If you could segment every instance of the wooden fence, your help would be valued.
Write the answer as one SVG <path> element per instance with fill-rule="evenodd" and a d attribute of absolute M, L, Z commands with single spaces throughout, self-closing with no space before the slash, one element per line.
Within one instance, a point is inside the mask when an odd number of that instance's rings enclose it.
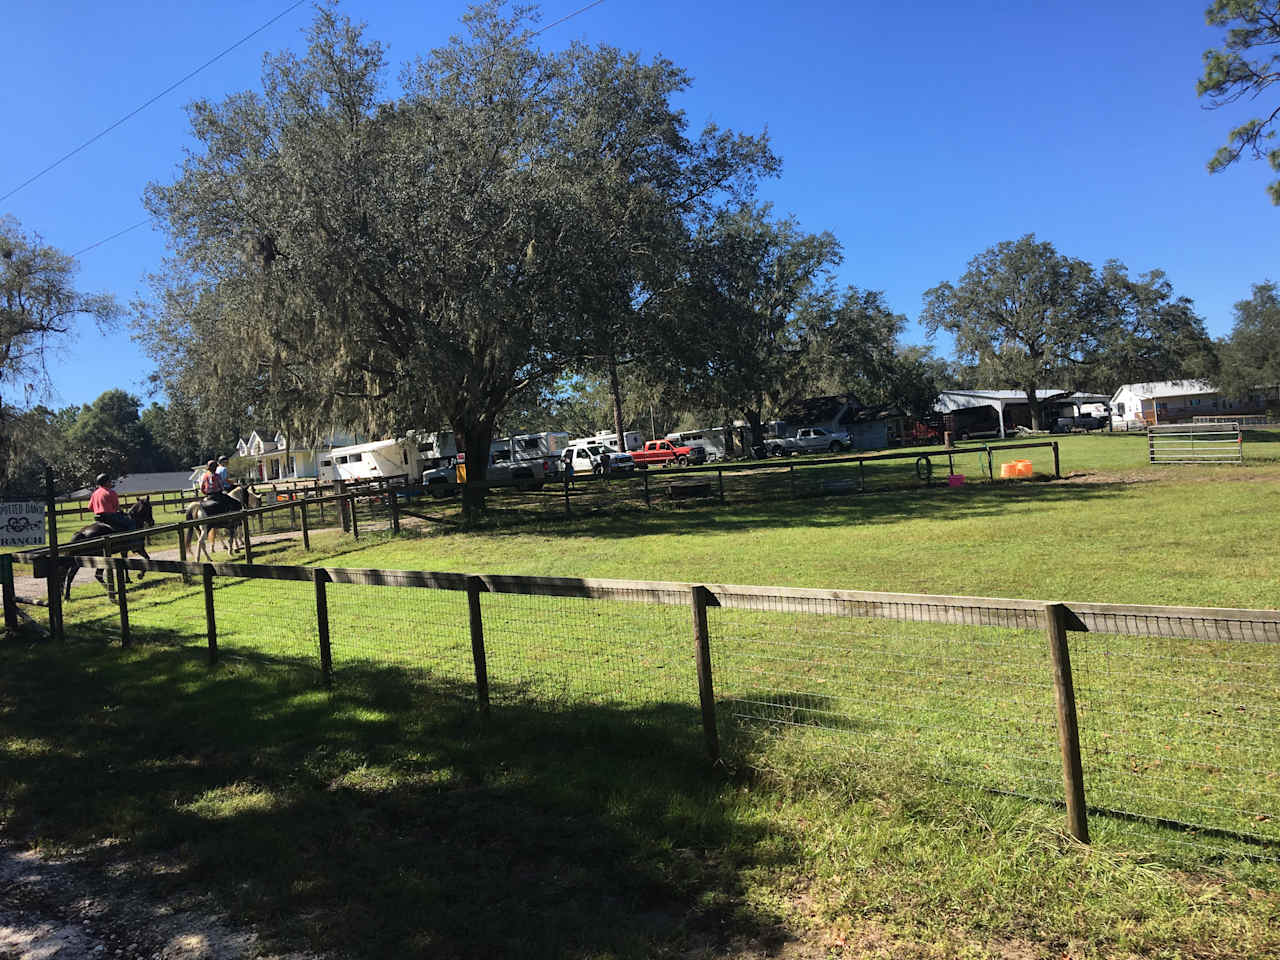
<path fill-rule="evenodd" d="M 951 626 L 981 633 L 984 628 L 1041 632 L 1043 645 L 1038 656 L 1022 648 L 1046 689 L 1051 685 L 1061 780 L 1060 802 L 1065 806 L 1068 832 L 1081 842 L 1089 842 L 1089 812 L 1135 813 L 1089 800 L 1082 761 L 1077 689 L 1071 661 L 1077 645 L 1070 635 L 1125 635 L 1138 646 L 1102 650 L 1110 671 L 1114 656 L 1152 656 L 1143 669 L 1168 658 L 1146 648 L 1170 640 L 1190 640 L 1189 651 L 1232 649 L 1265 650 L 1274 659 L 1280 643 L 1280 611 L 1063 602 L 696 583 L 511 576 L 395 570 L 131 560 L 81 555 L 63 561 L 114 572 L 121 583 L 125 571 L 156 571 L 201 581 L 204 592 L 205 627 L 210 663 L 219 657 L 217 612 L 213 590 L 214 578 L 313 583 L 316 651 L 324 684 L 334 684 L 332 640 L 330 635 L 328 585 L 339 584 L 465 592 L 467 599 L 471 660 L 476 703 L 488 712 L 490 696 L 483 595 L 514 595 L 686 606 L 689 610 L 688 658 L 691 682 L 696 684 L 705 748 L 712 759 L 719 758 L 722 703 L 717 698 L 712 647 L 732 643 L 730 636 L 719 640 L 708 626 L 708 610 L 755 611 L 786 617 L 792 633 L 802 614 Z M 1272 746 L 1251 763 L 1270 765 L 1247 771 L 1260 784 L 1252 792 L 1261 795 L 1280 777 Z M 1157 697 L 1143 704 L 1154 720 L 1169 725 L 1184 717 L 1180 700 Z M 119 638 L 125 646 L 131 642 L 129 590 L 118 590 Z M 1185 823 L 1159 813 L 1136 817 L 1211 835 L 1212 825 Z M 1280 837 L 1217 830 L 1236 839 L 1280 848 Z M 813 658 L 812 641 L 787 652 L 789 685 L 795 683 L 798 650 L 807 649 Z M 831 679 L 869 667 L 855 656 L 840 663 Z M 966 657 L 963 646 L 952 641 L 947 660 Z M 11 564 L 0 562 L 0 579 L 11 581 Z M 1264 808 L 1275 799 L 1268 794 L 1249 801 Z M 6 588 L 5 617 L 10 618 L 11 586 Z M 235 585 L 221 602 L 235 604 Z M 1280 809 L 1254 817 L 1248 818 L 1269 821 Z M 1164 749 L 1157 751 L 1156 765 L 1169 759 Z M 1178 714 L 1162 718 L 1160 710 L 1177 710 Z M 959 678 L 968 686 L 982 678 Z M 1262 696 L 1275 700 L 1269 686 Z M 1234 661 L 1218 659 L 1215 668 Z M 929 688 L 932 678 L 917 679 Z M 1246 681 L 1233 676 L 1233 686 Z"/>

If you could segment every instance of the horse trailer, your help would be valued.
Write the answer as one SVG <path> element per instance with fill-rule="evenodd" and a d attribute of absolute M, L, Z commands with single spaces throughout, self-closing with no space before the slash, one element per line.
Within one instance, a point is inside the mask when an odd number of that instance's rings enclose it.
<path fill-rule="evenodd" d="M 570 442 L 574 444 L 604 444 L 612 447 L 615 451 L 625 453 L 643 449 L 645 442 L 644 435 L 637 431 L 624 431 L 625 445 L 619 446 L 616 432 L 611 431 L 598 433 L 591 436 L 578 438 Z"/>
<path fill-rule="evenodd" d="M 683 431 L 668 433 L 665 438 L 673 443 L 692 447 L 699 446 L 705 450 L 707 461 L 721 460 L 725 457 L 726 449 L 723 427 Z"/>

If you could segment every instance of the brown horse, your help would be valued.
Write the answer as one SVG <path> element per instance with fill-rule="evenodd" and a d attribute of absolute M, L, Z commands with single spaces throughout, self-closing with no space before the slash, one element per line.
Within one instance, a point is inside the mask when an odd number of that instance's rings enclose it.
<path fill-rule="evenodd" d="M 140 532 L 155 525 L 149 497 L 143 496 L 126 511 L 134 523 L 134 529 Z M 117 529 L 103 522 L 95 521 L 74 534 L 69 543 L 70 547 L 79 542 L 120 533 Z M 145 536 L 140 533 L 139 537 L 116 541 L 110 551 L 124 555 L 133 552 L 149 560 Z M 70 600 L 71 585 L 79 569 L 78 565 L 66 564 L 67 571 L 64 577 L 63 594 L 65 599 Z M 115 594 L 110 581 L 105 578 L 103 569 L 95 568 L 95 577 L 112 598 Z M 138 579 L 142 579 L 145 571 L 138 571 Z"/>

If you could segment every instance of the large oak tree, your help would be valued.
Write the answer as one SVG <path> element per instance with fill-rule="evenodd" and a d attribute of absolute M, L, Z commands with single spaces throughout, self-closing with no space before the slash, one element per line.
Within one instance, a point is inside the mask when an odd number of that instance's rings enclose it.
<path fill-rule="evenodd" d="M 186 397 L 247 397 L 259 415 L 310 433 L 335 423 L 381 431 L 448 424 L 472 457 L 471 477 L 481 481 L 495 425 L 509 402 L 602 353 L 601 345 L 632 336 L 626 325 L 645 321 L 633 306 L 649 260 L 681 218 L 668 206 L 679 189 L 716 189 L 749 183 L 748 165 L 771 162 L 763 143 L 710 128 L 691 141 L 670 98 L 687 80 L 673 65 L 576 45 L 559 54 L 539 51 L 525 14 L 506 15 L 492 2 L 467 14 L 467 33 L 404 69 L 398 97 L 382 96 L 383 49 L 329 7 L 318 11 L 306 57 L 280 56 L 267 61 L 261 90 L 190 108 L 197 144 L 175 183 L 150 187 L 148 206 L 170 229 L 175 252 L 143 334 L 156 354 L 183 353 L 173 365 Z"/>

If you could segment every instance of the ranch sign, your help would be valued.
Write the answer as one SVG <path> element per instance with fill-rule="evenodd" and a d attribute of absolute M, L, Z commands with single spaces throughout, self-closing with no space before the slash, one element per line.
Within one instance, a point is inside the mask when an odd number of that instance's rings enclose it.
<path fill-rule="evenodd" d="M 0 506 L 0 548 L 40 546 L 45 545 L 45 504 L 38 502 L 2 502 Z"/>

